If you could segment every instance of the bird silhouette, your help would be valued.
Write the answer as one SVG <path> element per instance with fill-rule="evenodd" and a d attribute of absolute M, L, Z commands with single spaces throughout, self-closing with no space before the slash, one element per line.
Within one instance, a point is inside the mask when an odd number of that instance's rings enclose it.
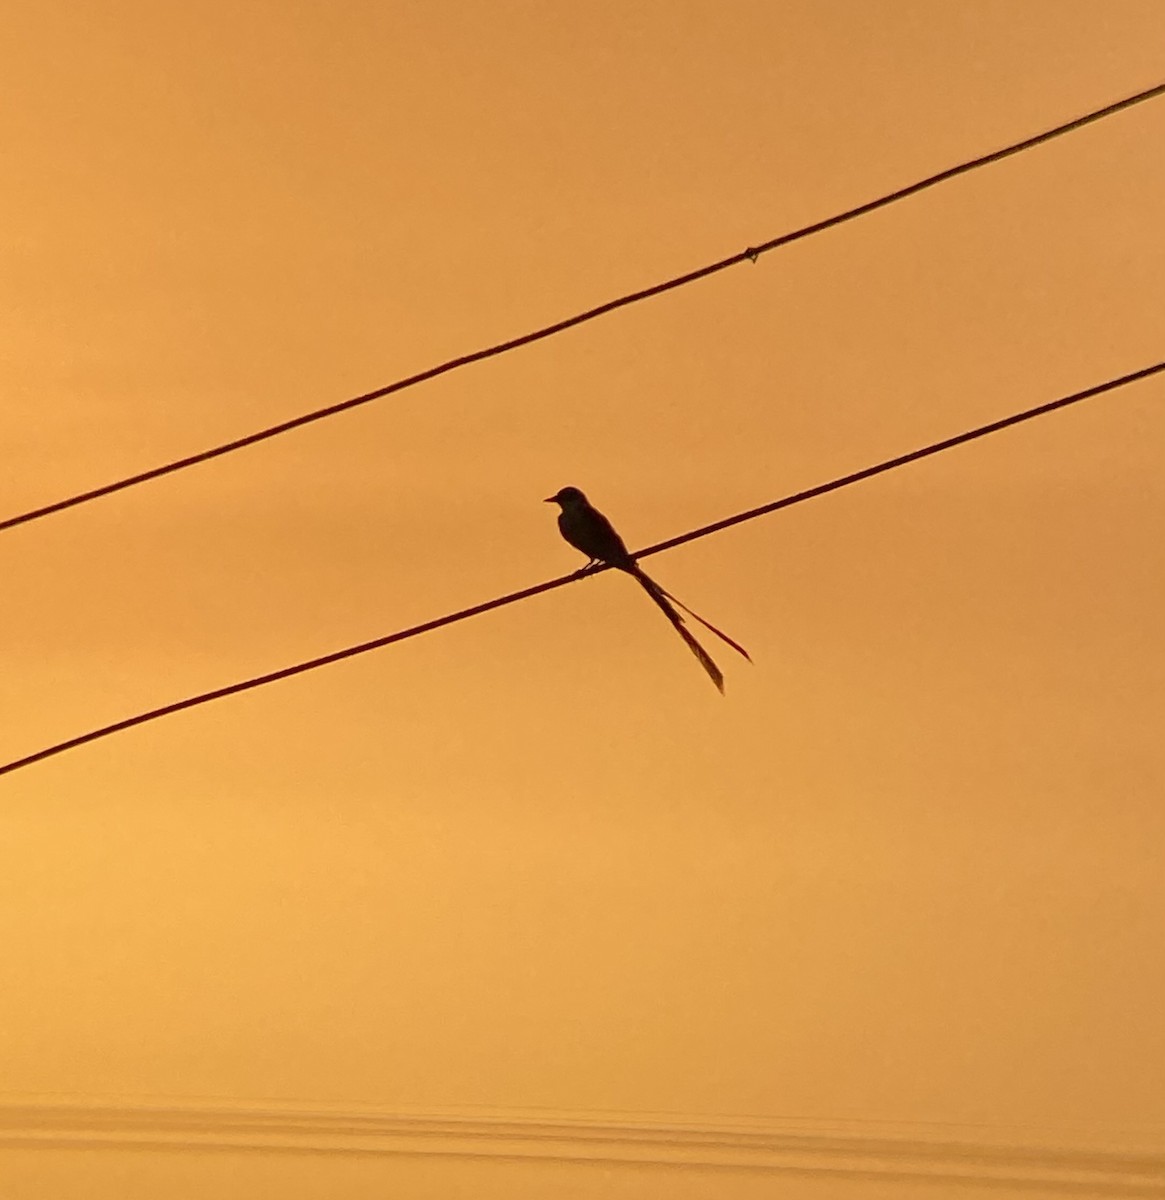
<path fill-rule="evenodd" d="M 589 562 L 581 571 L 586 571 L 601 563 L 625 572 L 635 578 L 661 610 L 722 693 L 724 689 L 723 672 L 690 631 L 677 608 L 700 623 L 750 661 L 750 657 L 744 648 L 665 590 L 642 570 L 608 519 L 591 505 L 580 489 L 568 486 L 561 489 L 544 502 L 559 504 L 558 526 L 563 538 L 571 545 L 588 556 Z"/>

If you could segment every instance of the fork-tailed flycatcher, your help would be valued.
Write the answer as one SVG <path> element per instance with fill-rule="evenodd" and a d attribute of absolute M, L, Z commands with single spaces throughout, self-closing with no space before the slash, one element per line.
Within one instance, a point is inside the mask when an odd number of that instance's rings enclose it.
<path fill-rule="evenodd" d="M 699 622 L 749 660 L 749 655 L 739 644 L 698 615 L 656 583 L 642 571 L 607 518 L 590 504 L 582 491 L 574 487 L 564 487 L 546 501 L 560 505 L 558 524 L 561 534 L 568 543 L 588 556 L 590 560 L 583 572 L 600 562 L 628 573 L 635 578 L 664 613 L 685 643 L 697 658 L 719 690 L 723 693 L 723 675 L 719 668 L 688 629 L 677 607 Z"/>

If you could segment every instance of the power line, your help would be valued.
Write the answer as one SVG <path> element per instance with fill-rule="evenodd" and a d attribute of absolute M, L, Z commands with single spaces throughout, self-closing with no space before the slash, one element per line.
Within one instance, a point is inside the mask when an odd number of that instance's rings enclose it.
<path fill-rule="evenodd" d="M 134 1105 L 116 1102 L 48 1104 L 38 1099 L 28 1103 L 0 1105 L 0 1146 L 201 1152 L 223 1150 L 272 1154 L 324 1154 L 335 1157 L 417 1155 L 493 1162 L 531 1160 L 617 1167 L 692 1168 L 889 1181 L 973 1183 L 1078 1195 L 1160 1196 L 1165 1176 L 1165 1156 L 1140 1138 L 1114 1145 L 1109 1131 L 1041 1130 L 1030 1127 L 808 1119 L 680 1117 L 562 1113 L 550 1118 L 528 1110 L 416 1111 L 234 1104 L 228 1107 L 187 1102 Z"/>
<path fill-rule="evenodd" d="M 1009 157 L 1164 94 L 1164 82 L 1008 146 L 951 167 L 875 199 L 668 280 L 622 296 L 526 334 L 450 360 L 377 389 L 276 424 L 244 436 L 0 521 L 0 532 L 218 458 L 417 385 L 453 371 L 545 339 L 609 313 L 697 281 L 747 261 L 755 263 L 761 255 L 809 237 L 909 197 L 958 176 Z"/>
<path fill-rule="evenodd" d="M 172 714 L 291 677 L 375 650 L 546 592 L 585 577 L 577 571 L 387 635 L 143 712 L 57 743 L 20 758 L 0 765 L 1 776 L 65 752 Z M 782 498 L 666 540 L 634 553 L 636 558 L 645 558 L 756 518 L 804 502 L 898 468 L 1165 371 L 1165 359 L 1153 365 L 1011 415 Z M 588 572 L 588 576 L 611 568 L 601 565 Z"/>

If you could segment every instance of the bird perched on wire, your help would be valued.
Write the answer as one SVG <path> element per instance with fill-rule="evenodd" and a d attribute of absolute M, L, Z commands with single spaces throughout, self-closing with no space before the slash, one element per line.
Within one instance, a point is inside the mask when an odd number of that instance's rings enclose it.
<path fill-rule="evenodd" d="M 567 486 L 545 501 L 560 505 L 558 525 L 563 538 L 571 545 L 588 556 L 590 561 L 581 571 L 587 571 L 599 564 L 605 564 L 625 572 L 637 580 L 664 614 L 722 693 L 724 689 L 723 673 L 687 627 L 677 607 L 696 620 L 750 661 L 750 657 L 744 648 L 682 603 L 645 574 L 607 518 L 591 505 L 581 489 Z"/>

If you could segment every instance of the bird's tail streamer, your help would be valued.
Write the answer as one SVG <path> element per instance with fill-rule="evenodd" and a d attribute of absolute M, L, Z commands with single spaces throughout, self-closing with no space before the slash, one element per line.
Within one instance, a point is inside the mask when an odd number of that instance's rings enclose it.
<path fill-rule="evenodd" d="M 748 661 L 752 662 L 750 654 L 740 644 L 691 609 L 685 604 L 665 589 L 656 584 L 656 586 L 662 595 L 734 649 Z"/>
<path fill-rule="evenodd" d="M 635 576 L 654 601 L 659 606 L 688 647 L 700 663 L 720 692 L 724 691 L 723 673 L 708 653 L 688 629 L 683 619 L 669 601 L 668 594 L 641 571 L 635 570 Z"/>

